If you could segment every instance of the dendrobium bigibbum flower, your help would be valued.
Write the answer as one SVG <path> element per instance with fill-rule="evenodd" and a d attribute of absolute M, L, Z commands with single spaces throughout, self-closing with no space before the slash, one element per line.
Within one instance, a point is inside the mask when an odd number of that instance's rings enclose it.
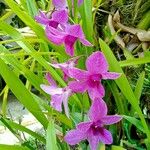
<path fill-rule="evenodd" d="M 39 23 L 40 23 L 46 26 L 50 26 L 54 28 L 57 28 L 60 24 L 60 28 L 61 26 L 62 28 L 67 24 L 68 20 L 68 13 L 65 9 L 63 10 L 58 10 L 53 12 L 51 18 L 49 19 L 44 12 L 40 11 L 39 10 L 39 15 L 35 16 L 35 20 Z"/>
<path fill-rule="evenodd" d="M 42 84 L 40 85 L 41 89 L 47 93 L 47 94 L 51 95 L 51 101 L 50 103 L 52 107 L 56 110 L 60 112 L 62 112 L 62 103 L 64 106 L 64 108 L 66 116 L 69 117 L 68 103 L 68 99 L 69 97 L 72 93 L 71 89 L 67 88 L 69 87 L 61 88 L 57 87 L 57 84 L 56 83 L 52 78 L 50 74 L 48 74 L 47 73 L 46 78 L 48 81 L 50 85 L 46 85 Z"/>
<path fill-rule="evenodd" d="M 60 45 L 64 43 L 66 51 L 66 53 L 70 55 L 70 56 L 74 56 L 74 45 L 77 40 L 79 40 L 83 45 L 88 46 L 93 46 L 88 40 L 87 41 L 80 25 L 79 24 L 71 25 L 68 24 L 65 28 L 66 29 L 62 30 L 56 29 L 50 26 L 47 26 L 46 29 L 46 34 L 49 40 L 55 44 L 58 45 Z"/>
<path fill-rule="evenodd" d="M 75 81 L 71 81 L 69 84 L 69 88 L 73 90 L 73 92 L 81 92 L 81 93 L 86 91 L 87 90 L 89 95 L 92 100 L 97 97 L 102 97 L 105 95 L 105 91 L 103 85 L 101 84 L 101 80 L 104 79 L 117 79 L 120 75 L 119 73 L 109 72 L 108 71 L 108 64 L 106 59 L 102 52 L 98 51 L 96 52 L 95 52 L 88 57 L 86 61 L 86 65 L 87 71 L 82 70 L 74 67 L 74 68 L 69 69 L 69 76 L 77 80 Z"/>
<path fill-rule="evenodd" d="M 62 70 L 64 75 L 63 79 L 66 81 L 68 80 L 69 74 L 68 70 L 71 68 L 75 67 L 76 64 L 77 66 L 78 61 L 80 57 L 81 56 L 75 57 L 68 60 L 67 62 L 63 63 L 52 63 L 54 64 L 51 63 L 49 64 L 55 68 L 58 68 Z"/>
<path fill-rule="evenodd" d="M 64 139 L 68 144 L 73 145 L 77 144 L 81 141 L 87 139 L 89 143 L 91 150 L 96 150 L 99 143 L 100 142 L 104 143 L 105 144 L 112 144 L 113 140 L 112 136 L 110 132 L 103 127 L 106 125 L 110 125 L 119 122 L 122 118 L 121 116 L 117 115 L 107 115 L 107 107 L 105 102 L 100 98 L 96 98 L 93 102 L 91 107 L 89 111 L 89 117 L 90 121 L 86 122 L 82 122 L 77 125 L 76 128 L 76 129 L 69 131 L 64 138 Z"/>

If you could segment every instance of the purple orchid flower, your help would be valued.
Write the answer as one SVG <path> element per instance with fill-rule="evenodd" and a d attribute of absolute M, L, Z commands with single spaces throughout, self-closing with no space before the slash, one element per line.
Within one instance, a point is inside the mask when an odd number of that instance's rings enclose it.
<path fill-rule="evenodd" d="M 73 68 L 69 69 L 69 73 L 70 77 L 77 79 L 75 80 L 77 81 L 71 81 L 69 84 L 69 88 L 72 89 L 73 92 L 81 92 L 81 93 L 86 91 L 87 90 L 91 99 L 93 99 L 97 97 L 102 97 L 105 95 L 105 91 L 103 86 L 102 85 L 100 81 L 103 79 L 115 79 L 119 77 L 120 75 L 119 73 L 109 72 L 108 71 L 108 64 L 106 59 L 102 52 L 96 51 L 98 52 L 95 52 L 87 58 L 86 63 L 86 65 L 87 71 L 81 70 L 77 68 Z"/>
<path fill-rule="evenodd" d="M 69 74 L 68 70 L 71 68 L 75 67 L 76 64 L 77 66 L 78 61 L 80 57 L 81 56 L 75 57 L 68 60 L 67 62 L 63 63 L 55 63 L 51 64 L 51 63 L 49 64 L 55 68 L 58 68 L 62 70 L 64 75 L 63 79 L 66 81 L 68 80 Z"/>
<path fill-rule="evenodd" d="M 50 85 L 46 85 L 42 84 L 40 85 L 41 89 L 47 93 L 47 94 L 51 95 L 51 101 L 50 103 L 52 107 L 56 110 L 60 112 L 62 112 L 62 103 L 63 103 L 66 116 L 69 118 L 68 102 L 68 99 L 69 97 L 72 93 L 70 89 L 68 87 L 62 88 L 57 87 L 57 84 L 56 83 L 52 78 L 50 74 L 48 74 L 47 73 L 46 78 L 48 81 Z"/>
<path fill-rule="evenodd" d="M 52 17 L 49 19 L 46 15 L 46 14 L 41 11 L 39 11 L 39 15 L 35 17 L 35 19 L 37 22 L 47 26 L 48 25 L 54 28 L 57 28 L 59 24 L 64 27 L 67 23 L 68 21 L 68 14 L 66 10 L 58 10 L 52 13 Z"/>
<path fill-rule="evenodd" d="M 69 131 L 64 138 L 67 143 L 71 145 L 74 145 L 78 143 L 83 140 L 87 139 L 89 143 L 91 150 L 96 150 L 99 143 L 100 142 L 104 143 L 105 144 L 112 144 L 113 140 L 112 136 L 110 132 L 104 128 L 104 125 L 110 125 L 119 122 L 122 118 L 121 116 L 117 115 L 107 115 L 107 107 L 105 102 L 101 99 L 98 99 L 98 98 L 94 100 L 89 112 L 89 115 L 90 121 L 86 122 L 82 122 L 77 125 L 76 129 Z"/>
<path fill-rule="evenodd" d="M 77 40 L 78 40 L 84 45 L 88 46 L 92 46 L 92 44 L 88 41 L 85 39 L 85 36 L 80 25 L 76 24 L 77 25 L 67 25 L 64 30 L 59 30 L 49 26 L 46 27 L 46 34 L 49 40 L 55 44 L 58 45 L 60 45 L 64 43 L 66 51 L 66 53 L 70 55 L 71 56 L 75 55 L 74 54 L 74 45 Z"/>

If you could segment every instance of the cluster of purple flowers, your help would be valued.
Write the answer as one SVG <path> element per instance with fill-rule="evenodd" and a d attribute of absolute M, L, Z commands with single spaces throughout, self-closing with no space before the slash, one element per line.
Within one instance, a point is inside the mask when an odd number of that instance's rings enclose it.
<path fill-rule="evenodd" d="M 89 121 L 79 123 L 76 128 L 68 132 L 64 138 L 67 143 L 71 145 L 75 145 L 81 141 L 87 139 L 92 150 L 96 150 L 99 142 L 103 142 L 105 144 L 110 144 L 113 142 L 111 133 L 103 127 L 105 126 L 116 123 L 120 121 L 122 117 L 118 115 L 107 115 L 107 106 L 103 99 L 105 94 L 105 90 L 101 82 L 102 79 L 114 79 L 119 78 L 120 74 L 112 72 L 108 72 L 108 64 L 106 59 L 102 52 L 98 51 L 92 54 L 87 58 L 86 63 L 86 70 L 82 70 L 75 67 L 77 64 L 80 57 L 74 57 L 64 63 L 56 64 L 49 64 L 55 68 L 58 68 L 62 70 L 64 74 L 64 80 L 68 81 L 68 85 L 63 88 L 58 87 L 55 81 L 54 81 L 49 73 L 46 76 L 47 81 L 48 79 L 49 85 L 42 84 L 41 87 L 45 92 L 51 95 L 51 105 L 56 111 L 62 112 L 62 103 L 64 107 L 65 113 L 69 118 L 68 100 L 71 95 L 78 92 L 83 93 L 87 91 L 92 101 L 92 104 L 88 113 Z M 67 4 L 65 0 L 53 0 L 53 3 L 56 9 L 52 14 L 50 20 L 44 13 L 40 11 L 40 15 L 35 17 L 36 21 L 44 25 L 45 27 L 45 32 L 48 39 L 55 44 L 59 45 L 64 44 L 65 45 L 66 53 L 70 55 L 70 56 L 74 56 L 74 43 L 78 40 L 84 45 L 89 46 L 93 46 L 90 42 L 86 40 L 83 32 L 81 26 L 77 24 L 71 25 L 68 21 L 68 12 L 66 8 Z M 81 5 L 82 1 L 78 0 L 78 4 Z M 69 78 L 76 79 L 72 81 L 69 81 Z"/>

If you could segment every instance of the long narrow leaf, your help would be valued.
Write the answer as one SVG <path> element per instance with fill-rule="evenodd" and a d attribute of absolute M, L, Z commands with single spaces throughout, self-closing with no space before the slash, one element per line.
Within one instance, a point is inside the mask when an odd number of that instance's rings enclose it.
<path fill-rule="evenodd" d="M 17 145 L 10 145 L 0 144 L 0 150 L 31 150 L 26 147 L 21 146 Z"/>
<path fill-rule="evenodd" d="M 25 87 L 23 84 L 10 68 L 6 65 L 2 59 L 0 57 L 0 62 L 1 66 L 0 73 L 7 84 L 11 90 L 20 102 L 28 109 L 45 128 L 47 127 L 48 122 L 46 118 L 42 112 L 40 108 L 30 93 Z"/>
<path fill-rule="evenodd" d="M 55 130 L 54 123 L 52 120 L 51 123 L 50 121 L 47 129 L 46 142 L 46 150 L 57 150 L 58 148 L 57 147 L 56 138 L 56 134 Z"/>

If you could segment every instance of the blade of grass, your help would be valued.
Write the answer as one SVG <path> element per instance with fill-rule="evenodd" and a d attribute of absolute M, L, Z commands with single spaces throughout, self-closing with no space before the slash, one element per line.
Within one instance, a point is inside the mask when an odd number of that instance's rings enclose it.
<path fill-rule="evenodd" d="M 99 40 L 102 52 L 104 53 L 109 64 L 110 70 L 113 71 L 118 72 L 122 74 L 121 77 L 115 80 L 118 86 L 123 94 L 131 104 L 132 106 L 137 112 L 140 118 L 146 134 L 149 141 L 149 146 L 150 144 L 150 132 L 147 125 L 141 110 L 137 102 L 137 100 L 135 96 L 127 79 L 123 71 L 119 65 L 119 64 L 111 50 L 105 42 L 101 39 Z"/>
<path fill-rule="evenodd" d="M 134 93 L 138 101 L 138 104 L 142 93 L 143 85 L 145 77 L 145 72 L 143 71 L 140 75 L 136 85 Z"/>
<path fill-rule="evenodd" d="M 33 18 L 37 15 L 38 11 L 35 0 L 30 1 L 32 0 L 26 0 L 28 11 L 31 17 Z"/>
<path fill-rule="evenodd" d="M 0 150 L 31 150 L 29 148 L 17 145 L 10 145 L 0 144 Z"/>
<path fill-rule="evenodd" d="M 132 124 L 136 126 L 137 128 L 138 129 L 143 132 L 145 133 L 145 131 L 142 124 L 140 120 L 139 120 L 134 117 L 127 116 L 123 115 L 123 119 L 124 118 Z"/>
<path fill-rule="evenodd" d="M 10 88 L 6 85 L 3 96 L 2 110 L 2 114 L 5 118 L 6 117 L 7 111 L 7 101 L 9 89 Z"/>
<path fill-rule="evenodd" d="M 44 127 L 45 129 L 47 126 L 48 122 L 46 118 L 42 112 L 39 106 L 34 99 L 30 93 L 25 87 L 23 84 L 10 68 L 6 65 L 2 59 L 0 57 L 0 62 L 1 66 L 0 73 L 7 84 L 11 90 L 20 102 L 29 110 Z"/>
<path fill-rule="evenodd" d="M 43 92 L 40 87 L 40 85 L 43 81 L 42 78 L 40 78 L 31 71 L 21 64 L 21 62 L 19 62 L 13 55 L 12 57 L 11 54 L 4 46 L 0 45 L 0 53 L 3 54 L 1 57 L 3 60 L 13 66 L 17 72 L 21 72 L 30 82 L 35 88 L 42 92 Z M 10 55 L 6 55 L 9 54 L 10 54 Z"/>
<path fill-rule="evenodd" d="M 51 120 L 48 125 L 46 137 L 46 150 L 58 150 L 56 140 L 56 134 L 54 125 L 54 121 L 52 120 Z"/>
<path fill-rule="evenodd" d="M 80 7 L 79 10 L 81 15 L 82 21 L 82 25 L 84 33 L 85 34 L 87 39 L 88 39 L 92 44 L 94 40 L 93 39 L 93 23 L 92 8 L 92 1 L 90 0 L 85 0 L 87 1 L 83 1 L 83 3 Z M 94 48 L 88 47 L 84 48 L 87 49 L 87 53 L 88 55 L 92 53 L 93 49 Z M 83 53 L 85 53 L 84 50 Z"/>
<path fill-rule="evenodd" d="M 150 63 L 150 57 L 144 57 L 142 58 L 136 58 L 122 61 L 119 62 L 119 64 L 121 67 L 132 66 L 139 65 L 147 63 Z"/>

